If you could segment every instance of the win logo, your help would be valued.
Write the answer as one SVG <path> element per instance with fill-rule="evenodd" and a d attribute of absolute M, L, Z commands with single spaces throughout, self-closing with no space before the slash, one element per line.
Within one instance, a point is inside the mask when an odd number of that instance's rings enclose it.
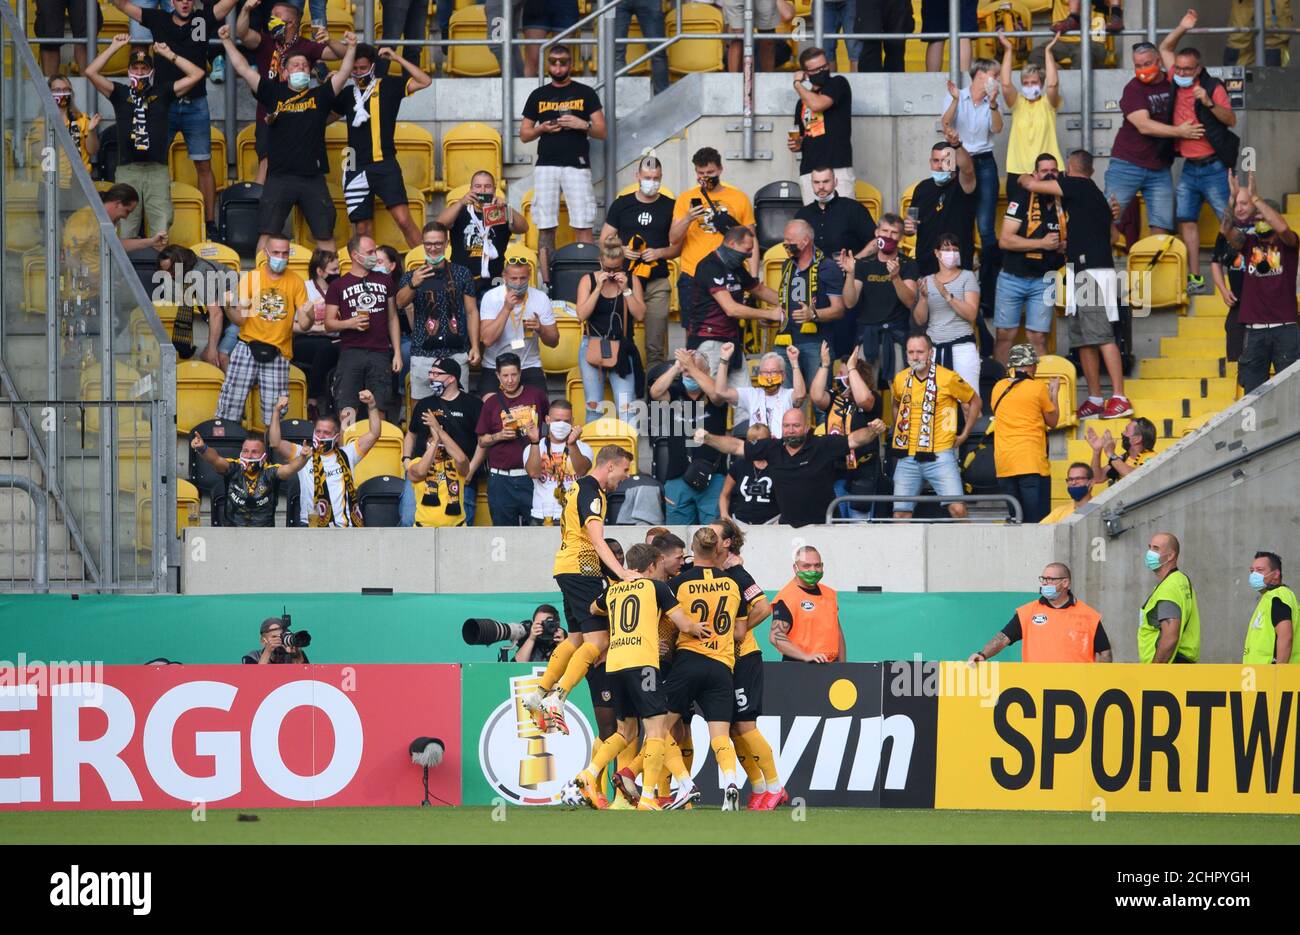
<path fill-rule="evenodd" d="M 151 908 L 151 872 L 82 872 L 78 865 L 72 865 L 70 873 L 58 872 L 51 876 L 50 904 L 57 907 L 131 907 L 133 914 L 139 916 L 149 915 Z"/>

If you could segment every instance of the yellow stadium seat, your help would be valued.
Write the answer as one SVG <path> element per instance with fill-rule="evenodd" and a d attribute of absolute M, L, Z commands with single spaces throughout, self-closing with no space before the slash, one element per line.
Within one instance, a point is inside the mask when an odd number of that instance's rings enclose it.
<path fill-rule="evenodd" d="M 200 495 L 196 485 L 183 478 L 177 478 L 176 485 L 177 517 L 177 536 L 181 537 L 183 528 L 196 527 L 201 524 L 200 511 Z"/>
<path fill-rule="evenodd" d="M 855 199 L 869 211 L 873 220 L 878 221 L 882 211 L 883 198 L 880 190 L 870 183 L 860 180 L 855 180 Z"/>
<path fill-rule="evenodd" d="M 1204 250 L 1212 250 L 1218 236 L 1221 222 L 1220 218 L 1216 217 L 1211 206 L 1207 203 L 1203 203 L 1198 222 L 1200 247 Z"/>
<path fill-rule="evenodd" d="M 1094 45 L 1101 44 L 1105 49 L 1105 56 L 1101 67 L 1111 68 L 1116 66 L 1115 41 L 1113 36 L 1105 32 L 1106 15 L 1094 7 L 1091 22 L 1092 41 Z M 1080 45 L 1081 40 L 1078 31 L 1061 35 L 1060 40 L 1054 50 L 1054 54 L 1058 62 L 1069 61 L 1072 66 L 1077 67 L 1074 61 L 1075 54 Z M 1056 22 L 1068 16 L 1068 0 L 1054 0 L 1050 20 Z"/>
<path fill-rule="evenodd" d="M 1056 428 L 1061 429 L 1077 425 L 1076 408 L 1074 402 L 1077 398 L 1078 374 L 1073 364 L 1066 358 L 1051 353 L 1040 358 L 1035 374 L 1035 379 L 1046 383 L 1053 378 L 1059 378 L 1061 382 L 1057 398 L 1059 416 Z"/>
<path fill-rule="evenodd" d="M 496 77 L 500 75 L 500 69 L 493 48 L 485 43 L 481 46 L 449 46 L 445 63 L 446 74 L 457 77 Z M 454 11 L 450 19 L 449 38 L 453 40 L 487 39 L 488 35 L 485 8 L 477 4 Z"/>
<path fill-rule="evenodd" d="M 197 176 L 193 162 L 189 158 L 188 148 L 183 135 L 178 133 L 170 145 L 168 155 L 169 172 L 173 182 L 180 182 L 197 188 Z M 212 126 L 211 149 L 211 165 L 216 189 L 219 193 L 228 186 L 226 140 L 220 128 L 215 122 Z"/>
<path fill-rule="evenodd" d="M 550 348 L 543 344 L 540 344 L 542 368 L 547 374 L 565 374 L 578 362 L 579 348 L 583 333 L 583 326 L 576 316 L 576 312 L 571 303 L 563 303 L 563 312 L 560 305 L 554 306 L 557 327 L 559 331 L 559 341 L 556 347 Z"/>
<path fill-rule="evenodd" d="M 306 405 L 306 377 L 304 372 L 291 364 L 289 368 L 289 401 L 288 413 L 281 418 L 287 419 L 305 419 L 307 414 Z M 264 433 L 268 427 L 263 421 L 259 387 L 254 386 L 246 400 L 243 424 L 251 433 Z"/>
<path fill-rule="evenodd" d="M 979 6 L 977 16 L 980 30 L 991 32 L 1001 29 L 1007 32 L 1026 31 L 1033 28 L 1032 21 L 1033 13 L 1023 0 L 994 0 Z M 974 56 L 1000 61 L 1002 56 L 1000 44 L 993 38 L 974 40 Z M 1013 56 L 1013 66 L 1017 68 L 1022 66 L 1032 47 L 1032 40 L 1021 38 L 1012 38 Z"/>
<path fill-rule="evenodd" d="M 500 132 L 485 124 L 471 121 L 458 124 L 443 134 L 441 146 L 444 188 L 455 189 L 462 185 L 468 186 L 475 172 L 483 170 L 492 172 L 499 187 L 502 183 L 502 142 Z"/>
<path fill-rule="evenodd" d="M 428 131 L 414 123 L 400 121 L 395 124 L 394 138 L 395 156 L 401 168 L 406 187 L 418 190 L 423 198 L 430 197 L 434 189 L 434 165 L 435 153 L 433 137 Z"/>
<path fill-rule="evenodd" d="M 641 360 L 644 362 L 647 358 L 645 325 L 643 321 L 635 321 L 633 339 L 639 353 Z"/>
<path fill-rule="evenodd" d="M 1127 270 L 1131 308 L 1135 317 L 1144 317 L 1151 309 L 1175 307 L 1184 314 L 1188 303 L 1187 286 L 1187 258 L 1186 247 L 1177 235 L 1158 235 L 1146 237 L 1134 244 L 1129 250 Z"/>
<path fill-rule="evenodd" d="M 566 398 L 573 407 L 574 414 L 573 419 L 575 425 L 584 425 L 586 421 L 586 399 L 580 371 L 576 366 L 568 372 L 566 379 Z M 605 380 L 604 399 L 609 405 L 608 412 L 613 412 L 614 402 L 612 384 Z"/>
<path fill-rule="evenodd" d="M 631 453 L 631 473 L 637 473 L 637 463 L 638 435 L 635 428 L 627 422 L 611 417 L 605 417 L 583 425 L 582 440 L 587 443 L 595 455 L 604 445 L 617 444 Z"/>
<path fill-rule="evenodd" d="M 926 70 L 925 56 L 927 43 L 921 40 L 908 39 L 905 44 L 904 61 L 904 70 L 908 72 L 922 72 Z M 912 32 L 920 32 L 922 21 L 921 0 L 913 0 L 912 4 L 914 27 Z"/>
<path fill-rule="evenodd" d="M 23 305 L 24 312 L 35 315 L 44 315 L 47 310 L 46 285 L 46 253 L 43 247 L 33 247 L 22 253 Z"/>
<path fill-rule="evenodd" d="M 779 291 L 780 286 L 782 265 L 788 257 L 785 251 L 783 243 L 776 243 L 763 253 L 761 264 L 761 281 L 773 290 Z"/>
<path fill-rule="evenodd" d="M 406 246 L 406 237 L 383 202 L 377 202 L 373 223 L 373 237 L 379 245 L 389 245 L 399 250 Z M 407 185 L 407 206 L 417 231 L 422 229 L 426 221 L 426 210 L 427 206 L 421 191 L 413 186 Z"/>
<path fill-rule="evenodd" d="M 678 282 L 680 274 L 680 262 L 678 258 L 672 258 L 668 260 L 670 291 L 669 304 L 670 320 L 680 320 L 680 302 L 678 292 Z"/>
<path fill-rule="evenodd" d="M 309 277 L 308 269 L 313 250 L 298 243 L 291 241 L 287 269 L 296 273 L 306 281 Z M 266 262 L 266 256 L 263 251 L 259 251 L 256 256 L 255 265 L 260 265 Z"/>
<path fill-rule="evenodd" d="M 489 527 L 493 525 L 490 513 L 487 495 L 487 483 L 479 483 L 475 500 L 475 514 L 473 526 L 478 527 Z"/>
<path fill-rule="evenodd" d="M 345 275 L 350 271 L 352 266 L 350 258 L 350 254 L 346 246 L 341 246 L 336 250 L 338 258 L 340 275 Z"/>
<path fill-rule="evenodd" d="M 403 431 L 391 422 L 383 421 L 381 425 L 381 434 L 374 445 L 353 471 L 354 484 L 359 487 L 364 482 L 374 477 L 386 475 L 404 477 L 401 461 L 402 445 L 404 435 Z M 341 440 L 344 445 L 355 441 L 369 430 L 369 420 L 360 418 L 344 432 Z"/>
<path fill-rule="evenodd" d="M 236 157 L 237 181 L 250 182 L 255 181 L 259 161 L 256 153 L 255 138 L 255 123 L 250 122 L 239 131 L 236 137 Z"/>
<path fill-rule="evenodd" d="M 195 426 L 214 417 L 225 374 L 218 368 L 197 358 L 176 363 L 176 418 L 177 434 L 189 435 Z"/>
<path fill-rule="evenodd" d="M 561 194 L 559 205 L 558 225 L 556 229 L 555 244 L 557 249 L 575 241 L 575 236 L 569 220 L 569 215 L 566 202 Z M 524 237 L 525 244 L 535 252 L 538 248 L 538 229 L 532 218 L 532 208 L 534 192 L 531 188 L 524 196 L 521 208 L 521 213 L 528 222 L 529 227 Z"/>
<path fill-rule="evenodd" d="M 723 41 L 714 39 L 680 40 L 667 47 L 669 73 L 680 75 L 698 72 L 718 72 L 723 70 Z M 723 32 L 723 19 L 721 11 L 717 7 L 703 3 L 686 3 L 681 5 L 682 35 L 693 33 L 717 34 Z M 668 35 L 676 34 L 676 19 L 669 18 L 667 25 Z"/>
<path fill-rule="evenodd" d="M 536 287 L 538 280 L 537 273 L 538 261 L 536 251 L 519 241 L 512 241 L 506 247 L 505 256 L 506 260 L 523 259 L 528 264 L 530 272 L 530 284 Z"/>
<path fill-rule="evenodd" d="M 240 271 L 241 265 L 240 258 L 237 252 L 224 244 L 208 241 L 204 241 L 194 244 L 190 248 L 199 258 L 227 268 L 236 272 Z"/>
<path fill-rule="evenodd" d="M 343 165 L 344 154 L 347 147 L 347 127 L 343 121 L 337 121 L 326 126 L 326 149 L 328 165 L 327 182 L 333 193 L 341 193 L 342 189 Z"/>
<path fill-rule="evenodd" d="M 204 241 L 206 237 L 204 202 L 202 194 L 193 186 L 178 182 L 171 182 L 171 193 L 173 212 L 172 224 L 168 232 L 168 242 L 187 247 Z"/>
<path fill-rule="evenodd" d="M 38 182 L 6 177 L 5 182 L 4 226 L 5 246 L 6 251 L 24 251 L 44 244 L 43 210 Z"/>

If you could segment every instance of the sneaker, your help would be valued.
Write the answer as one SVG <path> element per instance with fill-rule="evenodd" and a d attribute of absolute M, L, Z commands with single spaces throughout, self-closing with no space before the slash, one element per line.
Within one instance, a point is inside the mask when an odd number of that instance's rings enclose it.
<path fill-rule="evenodd" d="M 223 84 L 225 77 L 225 59 L 224 55 L 219 55 L 212 60 L 210 75 L 210 80 L 215 84 Z"/>
<path fill-rule="evenodd" d="M 746 810 L 762 810 L 762 804 L 765 800 L 768 794 L 765 790 L 764 792 L 751 792 L 750 796 L 747 802 Z"/>
<path fill-rule="evenodd" d="M 574 780 L 590 805 L 597 810 L 604 810 L 609 808 L 609 803 L 596 778 L 588 770 L 583 770 Z"/>
<path fill-rule="evenodd" d="M 739 793 L 736 785 L 729 785 L 724 792 L 721 811 L 739 811 Z"/>
<path fill-rule="evenodd" d="M 665 796 L 655 797 L 642 795 L 639 804 L 652 800 L 657 810 L 667 810 L 671 805 L 674 800 L 674 796 Z"/>
<path fill-rule="evenodd" d="M 668 804 L 664 806 L 665 810 L 676 810 L 689 807 L 691 803 L 695 802 L 699 799 L 700 795 L 698 788 L 693 785 L 684 786 L 679 785 L 675 795 L 668 799 Z M 664 799 L 660 799 L 661 804 Z"/>
<path fill-rule="evenodd" d="M 549 733 L 549 726 L 543 706 L 543 696 L 540 689 L 535 688 L 523 696 L 522 701 L 525 709 L 531 717 L 536 728 L 543 733 Z"/>
<path fill-rule="evenodd" d="M 766 793 L 763 801 L 758 810 L 773 811 L 777 809 L 780 805 L 788 803 L 790 798 L 787 790 L 783 787 L 780 791 Z"/>
<path fill-rule="evenodd" d="M 642 796 L 637 785 L 635 776 L 630 769 L 625 767 L 615 772 L 615 786 L 630 803 L 635 805 Z"/>
<path fill-rule="evenodd" d="M 565 735 L 570 734 L 564 715 L 564 699 L 561 690 L 556 687 L 543 698 L 541 703 L 542 711 L 547 722 L 547 733 L 558 732 Z"/>
<path fill-rule="evenodd" d="M 1070 14 L 1066 18 L 1052 23 L 1051 28 L 1055 33 L 1059 34 L 1067 32 L 1079 32 L 1081 29 L 1081 22 L 1078 16 L 1074 14 Z"/>
<path fill-rule="evenodd" d="M 1079 421 L 1099 416 L 1104 410 L 1104 406 L 1100 404 L 1095 403 L 1090 400 L 1086 400 L 1076 411 L 1076 415 Z"/>
<path fill-rule="evenodd" d="M 663 809 L 660 803 L 656 801 L 650 796 L 643 796 L 639 801 L 636 810 L 641 811 L 662 811 Z"/>
<path fill-rule="evenodd" d="M 1125 28 L 1123 16 L 1121 11 L 1114 11 L 1111 15 L 1106 25 L 1105 29 L 1107 33 L 1114 34 L 1121 33 Z"/>
<path fill-rule="evenodd" d="M 1125 397 L 1117 395 L 1113 395 L 1105 404 L 1101 416 L 1102 419 L 1114 419 L 1132 415 L 1134 411 L 1130 401 Z"/>
<path fill-rule="evenodd" d="M 1187 290 L 1189 294 L 1196 295 L 1212 294 L 1214 288 L 1207 283 L 1203 276 L 1189 274 L 1187 278 Z"/>

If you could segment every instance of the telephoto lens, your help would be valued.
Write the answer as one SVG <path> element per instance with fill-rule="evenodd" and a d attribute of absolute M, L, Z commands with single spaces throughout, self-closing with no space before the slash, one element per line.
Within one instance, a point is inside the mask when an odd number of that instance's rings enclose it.
<path fill-rule="evenodd" d="M 530 626 L 520 623 L 508 624 L 486 618 L 471 618 L 464 621 L 462 629 L 462 637 L 464 642 L 470 645 L 489 645 L 502 641 L 518 642 L 526 638 Z"/>

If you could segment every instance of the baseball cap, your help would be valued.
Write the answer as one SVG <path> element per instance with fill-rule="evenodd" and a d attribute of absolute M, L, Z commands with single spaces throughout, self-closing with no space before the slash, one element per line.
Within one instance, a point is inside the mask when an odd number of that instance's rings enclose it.
<path fill-rule="evenodd" d="M 142 64 L 152 68 L 154 64 L 152 55 L 146 46 L 137 46 L 132 49 L 129 56 L 128 67 L 132 65 Z"/>
<path fill-rule="evenodd" d="M 1015 345 L 1011 348 L 1009 356 L 1009 365 L 1012 367 L 1024 367 L 1036 365 L 1039 361 L 1032 344 L 1025 343 Z"/>
<path fill-rule="evenodd" d="M 460 366 L 454 357 L 448 356 L 435 358 L 431 361 L 431 369 L 439 370 L 455 377 L 459 383 L 461 371 Z"/>
<path fill-rule="evenodd" d="M 283 619 L 279 617 L 272 617 L 264 620 L 260 627 L 259 635 L 264 635 L 273 627 L 283 627 Z"/>

